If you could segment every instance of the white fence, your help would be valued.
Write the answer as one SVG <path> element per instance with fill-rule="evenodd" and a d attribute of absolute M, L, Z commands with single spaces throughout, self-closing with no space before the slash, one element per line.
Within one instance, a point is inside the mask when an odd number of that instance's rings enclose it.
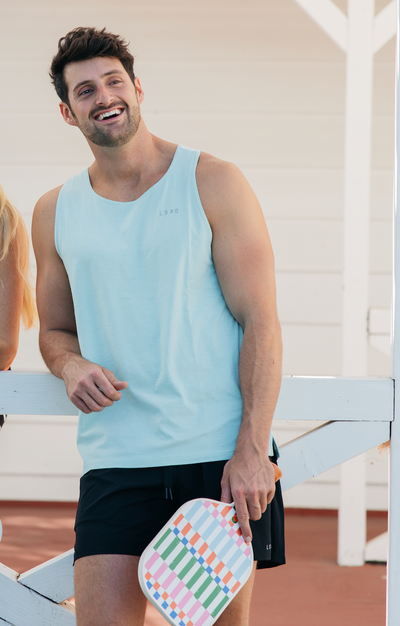
<path fill-rule="evenodd" d="M 280 466 L 283 472 L 282 487 L 288 489 L 368 450 L 389 440 L 394 413 L 394 384 L 392 379 L 380 378 L 337 378 L 285 377 L 275 415 L 278 420 L 297 420 L 324 421 L 324 424 L 281 446 Z M 74 606 L 66 601 L 74 594 L 73 579 L 73 551 L 71 550 L 21 575 L 0 564 L 0 621 L 17 626 L 66 626 L 75 624 Z M 67 398 L 63 382 L 47 374 L 0 372 L 0 414 L 76 415 L 77 411 Z M 389 585 L 399 588 L 400 552 L 392 550 L 390 562 Z M 393 618 L 389 626 L 400 624 L 400 612 L 393 609 Z M 390 595 L 390 605 L 395 603 L 395 594 Z"/>

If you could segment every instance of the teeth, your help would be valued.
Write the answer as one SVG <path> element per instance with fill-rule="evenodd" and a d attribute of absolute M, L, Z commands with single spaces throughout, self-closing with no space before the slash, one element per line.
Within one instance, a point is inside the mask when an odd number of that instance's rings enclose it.
<path fill-rule="evenodd" d="M 98 120 L 102 120 L 110 116 L 115 114 L 119 114 L 121 111 L 121 109 L 120 108 L 116 108 L 112 110 L 101 114 L 98 116 Z"/>

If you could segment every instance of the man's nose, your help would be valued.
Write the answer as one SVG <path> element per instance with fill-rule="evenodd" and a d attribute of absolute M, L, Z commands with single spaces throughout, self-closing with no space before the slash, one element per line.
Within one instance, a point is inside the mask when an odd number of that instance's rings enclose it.
<path fill-rule="evenodd" d="M 114 98 L 113 94 L 109 92 L 109 91 L 106 86 L 101 85 L 97 88 L 96 99 L 96 104 L 98 105 L 107 106 L 113 102 Z"/>

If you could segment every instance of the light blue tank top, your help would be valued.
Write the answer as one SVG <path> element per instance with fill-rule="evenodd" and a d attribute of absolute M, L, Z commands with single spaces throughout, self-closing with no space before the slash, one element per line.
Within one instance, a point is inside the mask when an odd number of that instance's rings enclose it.
<path fill-rule="evenodd" d="M 93 191 L 87 170 L 67 181 L 60 191 L 56 210 L 55 245 L 65 267 L 70 281 L 81 353 L 87 359 L 113 371 L 117 378 L 129 382 L 120 400 L 99 413 L 79 414 L 78 447 L 84 461 L 84 472 L 94 469 L 118 467 L 144 467 L 183 464 L 229 459 L 233 454 L 241 421 L 242 401 L 239 386 L 238 363 L 243 331 L 228 309 L 220 288 L 211 255 L 212 233 L 200 201 L 195 176 L 199 152 L 179 145 L 167 173 L 137 200 L 129 202 L 116 202 L 101 197 Z"/>

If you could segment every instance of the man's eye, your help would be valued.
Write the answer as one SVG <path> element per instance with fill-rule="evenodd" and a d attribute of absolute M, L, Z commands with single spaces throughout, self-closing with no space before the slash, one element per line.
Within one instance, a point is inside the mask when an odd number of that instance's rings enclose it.
<path fill-rule="evenodd" d="M 79 97 L 80 96 L 86 95 L 92 91 L 90 88 L 88 88 L 84 90 L 79 93 Z"/>
<path fill-rule="evenodd" d="M 111 82 L 110 84 L 112 85 L 120 83 L 121 81 L 120 79 L 116 79 L 112 81 Z"/>

